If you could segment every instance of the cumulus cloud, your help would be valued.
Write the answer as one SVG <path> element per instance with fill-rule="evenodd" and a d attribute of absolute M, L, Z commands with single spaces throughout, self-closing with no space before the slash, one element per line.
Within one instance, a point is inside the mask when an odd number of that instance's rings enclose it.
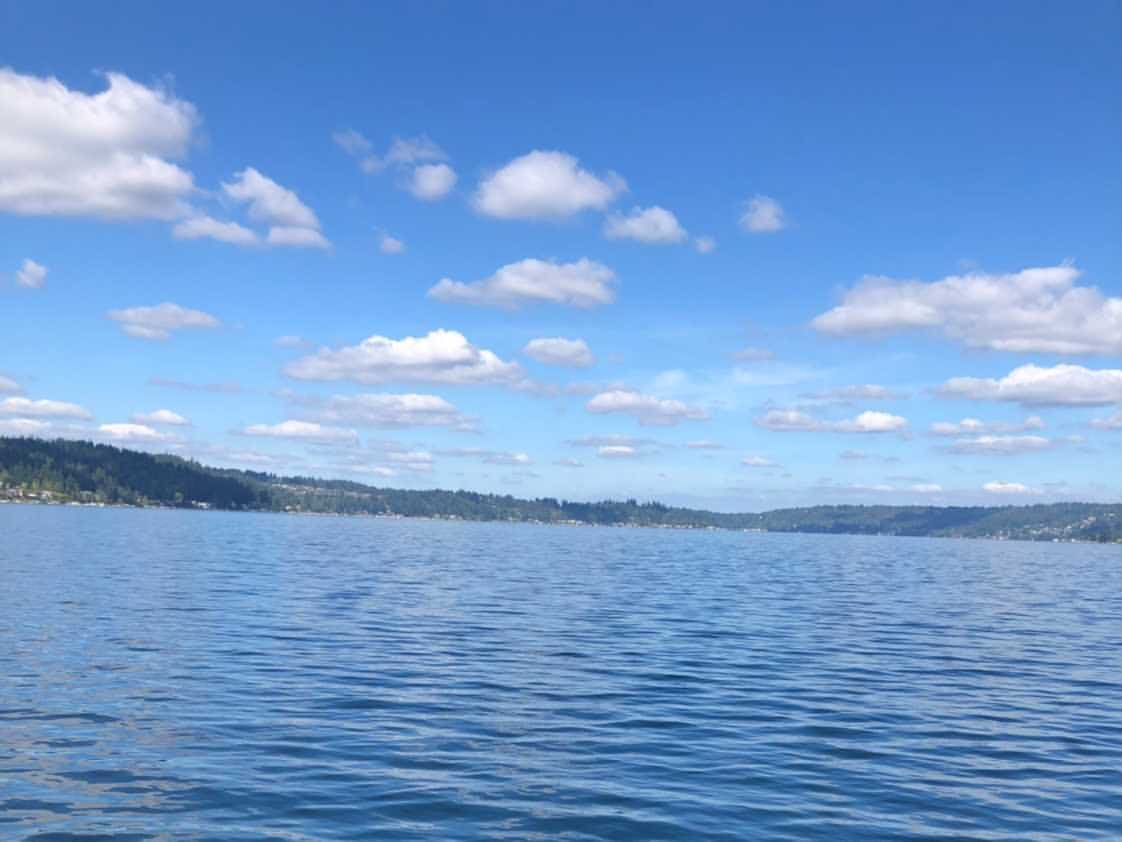
<path fill-rule="evenodd" d="M 618 458 L 633 458 L 639 455 L 639 451 L 635 447 L 628 445 L 606 445 L 598 447 L 597 451 L 598 457 L 611 459 Z"/>
<path fill-rule="evenodd" d="M 172 440 L 172 436 L 160 432 L 148 425 L 135 423 L 109 423 L 98 426 L 98 431 L 102 436 L 114 441 L 139 442 L 156 442 Z"/>
<path fill-rule="evenodd" d="M 595 364 L 595 359 L 587 343 L 582 339 L 570 339 L 559 337 L 544 337 L 533 339 L 524 346 L 522 353 L 543 364 L 564 367 L 587 367 Z"/>
<path fill-rule="evenodd" d="M 312 209 L 302 202 L 295 192 L 282 186 L 253 168 L 248 167 L 235 175 L 234 180 L 221 186 L 225 194 L 236 201 L 248 204 L 248 216 L 253 221 L 270 226 L 265 241 L 272 245 L 326 248 L 330 245 L 320 231 L 320 222 Z"/>
<path fill-rule="evenodd" d="M 598 176 L 580 167 L 577 158 L 563 152 L 535 150 L 511 161 L 482 180 L 474 197 L 474 206 L 481 214 L 504 219 L 557 219 L 571 216 L 588 209 L 602 210 L 627 188 L 622 178 L 611 172 Z"/>
<path fill-rule="evenodd" d="M 629 239 L 648 244 L 667 244 L 680 243 L 688 239 L 688 234 L 671 211 L 658 206 L 646 208 L 634 207 L 629 214 L 614 213 L 607 217 L 603 227 L 603 234 L 610 239 Z"/>
<path fill-rule="evenodd" d="M 373 153 L 373 145 L 370 140 L 354 129 L 347 129 L 333 133 L 334 142 L 349 155 L 357 159 L 360 169 L 366 173 L 375 173 L 392 166 L 404 167 L 429 161 L 443 161 L 449 159 L 445 151 L 425 135 L 409 138 L 395 137 L 386 153 L 380 156 Z"/>
<path fill-rule="evenodd" d="M 690 449 L 703 450 L 719 450 L 725 448 L 721 443 L 705 439 L 701 440 L 691 440 L 686 443 L 686 447 Z"/>
<path fill-rule="evenodd" d="M 444 278 L 428 291 L 428 297 L 443 301 L 514 310 L 526 304 L 551 303 L 587 309 L 613 301 L 615 273 L 608 267 L 586 258 L 563 264 L 547 260 L 529 258 L 515 263 L 504 265 L 490 277 L 480 281 L 466 283 Z"/>
<path fill-rule="evenodd" d="M 1026 406 L 1103 406 L 1122 402 L 1122 369 L 1089 369 L 1078 365 L 1062 364 L 1051 367 L 1042 367 L 1030 364 L 1018 367 L 1000 379 L 990 378 L 956 377 L 947 381 L 937 390 L 942 397 L 1016 402 Z"/>
<path fill-rule="evenodd" d="M 396 164 L 407 165 L 420 163 L 428 161 L 443 161 L 448 159 L 448 154 L 425 134 L 410 138 L 395 137 L 383 160 L 387 164 Z"/>
<path fill-rule="evenodd" d="M 0 376 L 0 393 L 5 392 L 19 392 L 23 390 L 16 381 L 10 378 L 4 376 Z"/>
<path fill-rule="evenodd" d="M 822 333 L 843 336 L 922 330 L 934 332 L 971 347 L 1022 353 L 1097 354 L 1116 355 L 1122 352 L 1122 297 L 1108 299 L 1095 288 L 1074 285 L 1081 273 L 1073 265 L 1033 268 L 1010 274 L 975 273 L 948 277 L 935 282 L 901 281 L 883 277 L 867 277 L 843 296 L 842 304 L 813 319 L 812 326 Z"/>
<path fill-rule="evenodd" d="M 529 455 L 523 452 L 499 451 L 477 448 L 454 448 L 438 451 L 438 455 L 460 458 L 475 458 L 486 464 L 498 465 L 521 466 L 529 465 L 534 462 Z"/>
<path fill-rule="evenodd" d="M 492 384 L 515 385 L 524 380 L 524 372 L 519 364 L 504 361 L 491 351 L 474 346 L 460 332 L 440 329 L 421 337 L 407 337 L 397 340 L 381 336 L 371 336 L 357 345 L 334 349 L 322 348 L 314 354 L 297 359 L 283 369 L 288 376 L 304 380 L 348 380 L 365 384 L 377 384 L 393 382 L 418 382 L 463 385 L 468 384 Z"/>
<path fill-rule="evenodd" d="M 741 464 L 747 467 L 756 468 L 776 468 L 780 467 L 778 463 L 769 458 L 757 455 L 750 455 L 745 457 L 741 460 Z"/>
<path fill-rule="evenodd" d="M 219 327 L 220 323 L 218 319 L 203 311 L 185 308 L 173 303 L 166 302 L 159 305 L 138 307 L 108 311 L 108 318 L 118 323 L 125 334 L 137 338 L 155 341 L 163 341 L 169 339 L 173 332 L 180 330 L 195 329 L 213 329 Z"/>
<path fill-rule="evenodd" d="M 297 420 L 287 420 L 273 425 L 257 424 L 244 427 L 239 433 L 250 436 L 270 437 L 325 444 L 355 444 L 358 438 L 356 430 Z"/>
<path fill-rule="evenodd" d="M 198 215 L 188 218 L 172 227 L 172 233 L 175 238 L 185 240 L 210 239 L 235 245 L 251 246 L 260 244 L 260 239 L 255 232 L 238 223 L 230 221 L 220 221 L 206 215 Z"/>
<path fill-rule="evenodd" d="M 404 253 L 406 250 L 405 242 L 384 232 L 379 236 L 379 249 L 382 254 L 387 255 L 396 255 Z"/>
<path fill-rule="evenodd" d="M 932 494 L 936 493 L 940 493 L 944 490 L 941 485 L 932 483 L 918 483 L 910 486 L 909 490 L 918 493 Z"/>
<path fill-rule="evenodd" d="M 983 491 L 993 494 L 1006 495 L 1032 495 L 1039 494 L 1039 491 L 1024 484 L 1016 482 L 998 481 L 986 482 L 982 487 Z"/>
<path fill-rule="evenodd" d="M 784 210 L 778 202 L 772 198 L 762 195 L 757 195 L 747 202 L 746 207 L 740 219 L 740 224 L 743 229 L 751 233 L 772 233 L 777 232 L 785 228 L 787 224 Z"/>
<path fill-rule="evenodd" d="M 367 138 L 357 131 L 353 129 L 345 129 L 333 133 L 332 137 L 335 143 L 348 154 L 354 156 L 361 156 L 369 153 L 372 148 L 372 144 Z"/>
<path fill-rule="evenodd" d="M 780 410 L 776 409 L 754 419 L 757 426 L 774 431 L 787 432 L 831 432 L 854 433 L 879 433 L 902 432 L 907 428 L 908 422 L 904 417 L 877 411 L 864 411 L 853 418 L 835 421 L 816 418 L 797 410 Z"/>
<path fill-rule="evenodd" d="M 700 236 L 695 238 L 694 243 L 694 247 L 697 252 L 701 254 L 708 254 L 714 251 L 717 246 L 717 242 L 713 237 L 705 236 Z"/>
<path fill-rule="evenodd" d="M 187 208 L 186 199 L 194 190 L 192 174 L 173 162 L 186 156 L 198 119 L 194 106 L 157 87 L 146 87 L 119 73 L 104 74 L 106 88 L 95 95 L 73 90 L 56 79 L 19 74 L 10 69 L 0 68 L 0 211 L 26 215 L 64 215 L 116 220 L 151 218 L 169 220 L 182 216 Z"/>
<path fill-rule="evenodd" d="M 587 411 L 597 414 L 617 413 L 631 415 L 643 426 L 674 426 L 687 420 L 706 420 L 709 414 L 699 407 L 689 405 L 675 399 L 663 399 L 633 391 L 620 389 L 603 392 L 594 396 L 586 404 Z"/>
<path fill-rule="evenodd" d="M 1122 429 L 1122 411 L 1118 411 L 1109 416 L 1093 419 L 1089 422 L 1091 427 L 1102 430 L 1115 430 Z M 2 391 L 2 384 L 0 384 L 0 391 Z"/>
<path fill-rule="evenodd" d="M 1046 437 L 1034 435 L 982 435 L 959 439 L 946 448 L 953 452 L 967 454 L 985 454 L 1008 455 L 1047 450 L 1054 446 L 1053 442 Z"/>
<path fill-rule="evenodd" d="M 977 435 L 989 433 L 1014 433 L 1032 430 L 1040 430 L 1045 428 L 1045 423 L 1039 416 L 1030 416 L 1021 422 L 1016 423 L 998 422 L 986 422 L 976 418 L 964 418 L 957 422 L 934 422 L 930 428 L 930 434 L 938 436 L 948 436 Z"/>
<path fill-rule="evenodd" d="M 647 447 L 659 447 L 659 442 L 649 439 L 623 435 L 590 435 L 575 439 L 569 440 L 567 444 L 578 447 L 592 447 L 597 448 L 605 446 L 624 446 L 636 449 Z"/>
<path fill-rule="evenodd" d="M 191 422 L 185 417 L 171 410 L 162 408 L 149 413 L 139 413 L 132 416 L 131 421 L 137 424 L 148 425 L 153 424 L 175 426 L 190 426 Z"/>
<path fill-rule="evenodd" d="M 30 418 L 66 418 L 87 420 L 92 418 L 92 414 L 83 407 L 75 403 L 46 399 L 33 400 L 25 397 L 15 396 L 0 400 L 0 415 L 19 416 Z"/>
<path fill-rule="evenodd" d="M 813 401 L 827 403 L 848 403 L 863 400 L 895 400 L 904 399 L 906 395 L 877 384 L 861 384 L 834 388 L 821 392 L 804 394 L 803 397 Z"/>
<path fill-rule="evenodd" d="M 268 229 L 266 241 L 269 245 L 328 249 L 331 243 L 318 231 L 312 228 L 289 226 L 274 226 Z"/>
<path fill-rule="evenodd" d="M 16 273 L 16 282 L 20 285 L 27 288 L 37 289 L 42 288 L 45 283 L 48 272 L 46 267 L 29 258 L 24 260 L 20 268 Z"/>
<path fill-rule="evenodd" d="M 446 197 L 453 190 L 458 178 L 452 167 L 446 164 L 439 164 L 427 164 L 416 167 L 410 175 L 407 184 L 407 189 L 414 197 L 429 202 L 438 201 Z"/>
<path fill-rule="evenodd" d="M 21 436 L 38 436 L 45 435 L 50 429 L 50 422 L 27 418 L 0 418 L 0 435 Z"/>
<path fill-rule="evenodd" d="M 445 427 L 456 430 L 474 430 L 477 426 L 475 420 L 464 415 L 451 403 L 439 396 L 424 394 L 367 393 L 355 395 L 336 395 L 329 398 L 315 412 L 315 416 L 321 420 L 339 424 L 385 428 L 431 427 Z"/>

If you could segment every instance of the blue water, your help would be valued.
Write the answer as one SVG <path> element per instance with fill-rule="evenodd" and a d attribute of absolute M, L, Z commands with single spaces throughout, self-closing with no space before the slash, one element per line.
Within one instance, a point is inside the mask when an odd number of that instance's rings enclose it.
<path fill-rule="evenodd" d="M 1122 822 L 1122 555 L 1118 547 L 863 537 L 775 535 L 22 506 L 0 506 L 0 837 L 23 839 L 363 839 L 402 840 L 1117 839 Z"/>

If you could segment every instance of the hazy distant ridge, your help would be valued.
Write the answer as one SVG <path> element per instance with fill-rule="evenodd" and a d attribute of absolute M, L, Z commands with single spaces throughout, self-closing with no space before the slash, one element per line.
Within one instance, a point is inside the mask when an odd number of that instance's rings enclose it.
<path fill-rule="evenodd" d="M 190 507 L 219 509 L 377 515 L 663 527 L 745 529 L 790 532 L 1001 538 L 1032 540 L 1122 541 L 1122 504 L 1062 503 L 1026 506 L 986 507 L 878 506 L 851 505 L 782 509 L 761 513 L 721 513 L 626 500 L 585 503 L 546 498 L 530 500 L 464 491 L 387 489 L 342 480 L 324 480 L 209 467 L 173 456 L 149 454 L 91 442 L 0 437 L 0 500 Z"/>

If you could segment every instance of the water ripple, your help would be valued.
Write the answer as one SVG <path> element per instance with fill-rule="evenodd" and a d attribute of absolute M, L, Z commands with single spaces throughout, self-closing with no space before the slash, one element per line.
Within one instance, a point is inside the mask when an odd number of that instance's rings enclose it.
<path fill-rule="evenodd" d="M 912 539 L 586 529 L 183 512 L 3 507 L 0 521 L 0 837 L 38 840 L 276 839 L 701 840 L 780 839 L 1079 840 L 1116 838 L 1122 819 L 1122 571 L 1117 548 Z"/>

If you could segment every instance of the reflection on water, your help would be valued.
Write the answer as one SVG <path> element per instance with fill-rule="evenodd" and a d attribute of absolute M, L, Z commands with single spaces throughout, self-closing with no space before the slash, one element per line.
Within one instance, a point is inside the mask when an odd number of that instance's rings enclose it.
<path fill-rule="evenodd" d="M 0 508 L 0 837 L 61 839 L 110 834 L 116 839 L 573 839 L 1116 839 L 1122 805 L 1122 562 L 1117 547 L 832 536 L 793 536 L 9 506 Z"/>

